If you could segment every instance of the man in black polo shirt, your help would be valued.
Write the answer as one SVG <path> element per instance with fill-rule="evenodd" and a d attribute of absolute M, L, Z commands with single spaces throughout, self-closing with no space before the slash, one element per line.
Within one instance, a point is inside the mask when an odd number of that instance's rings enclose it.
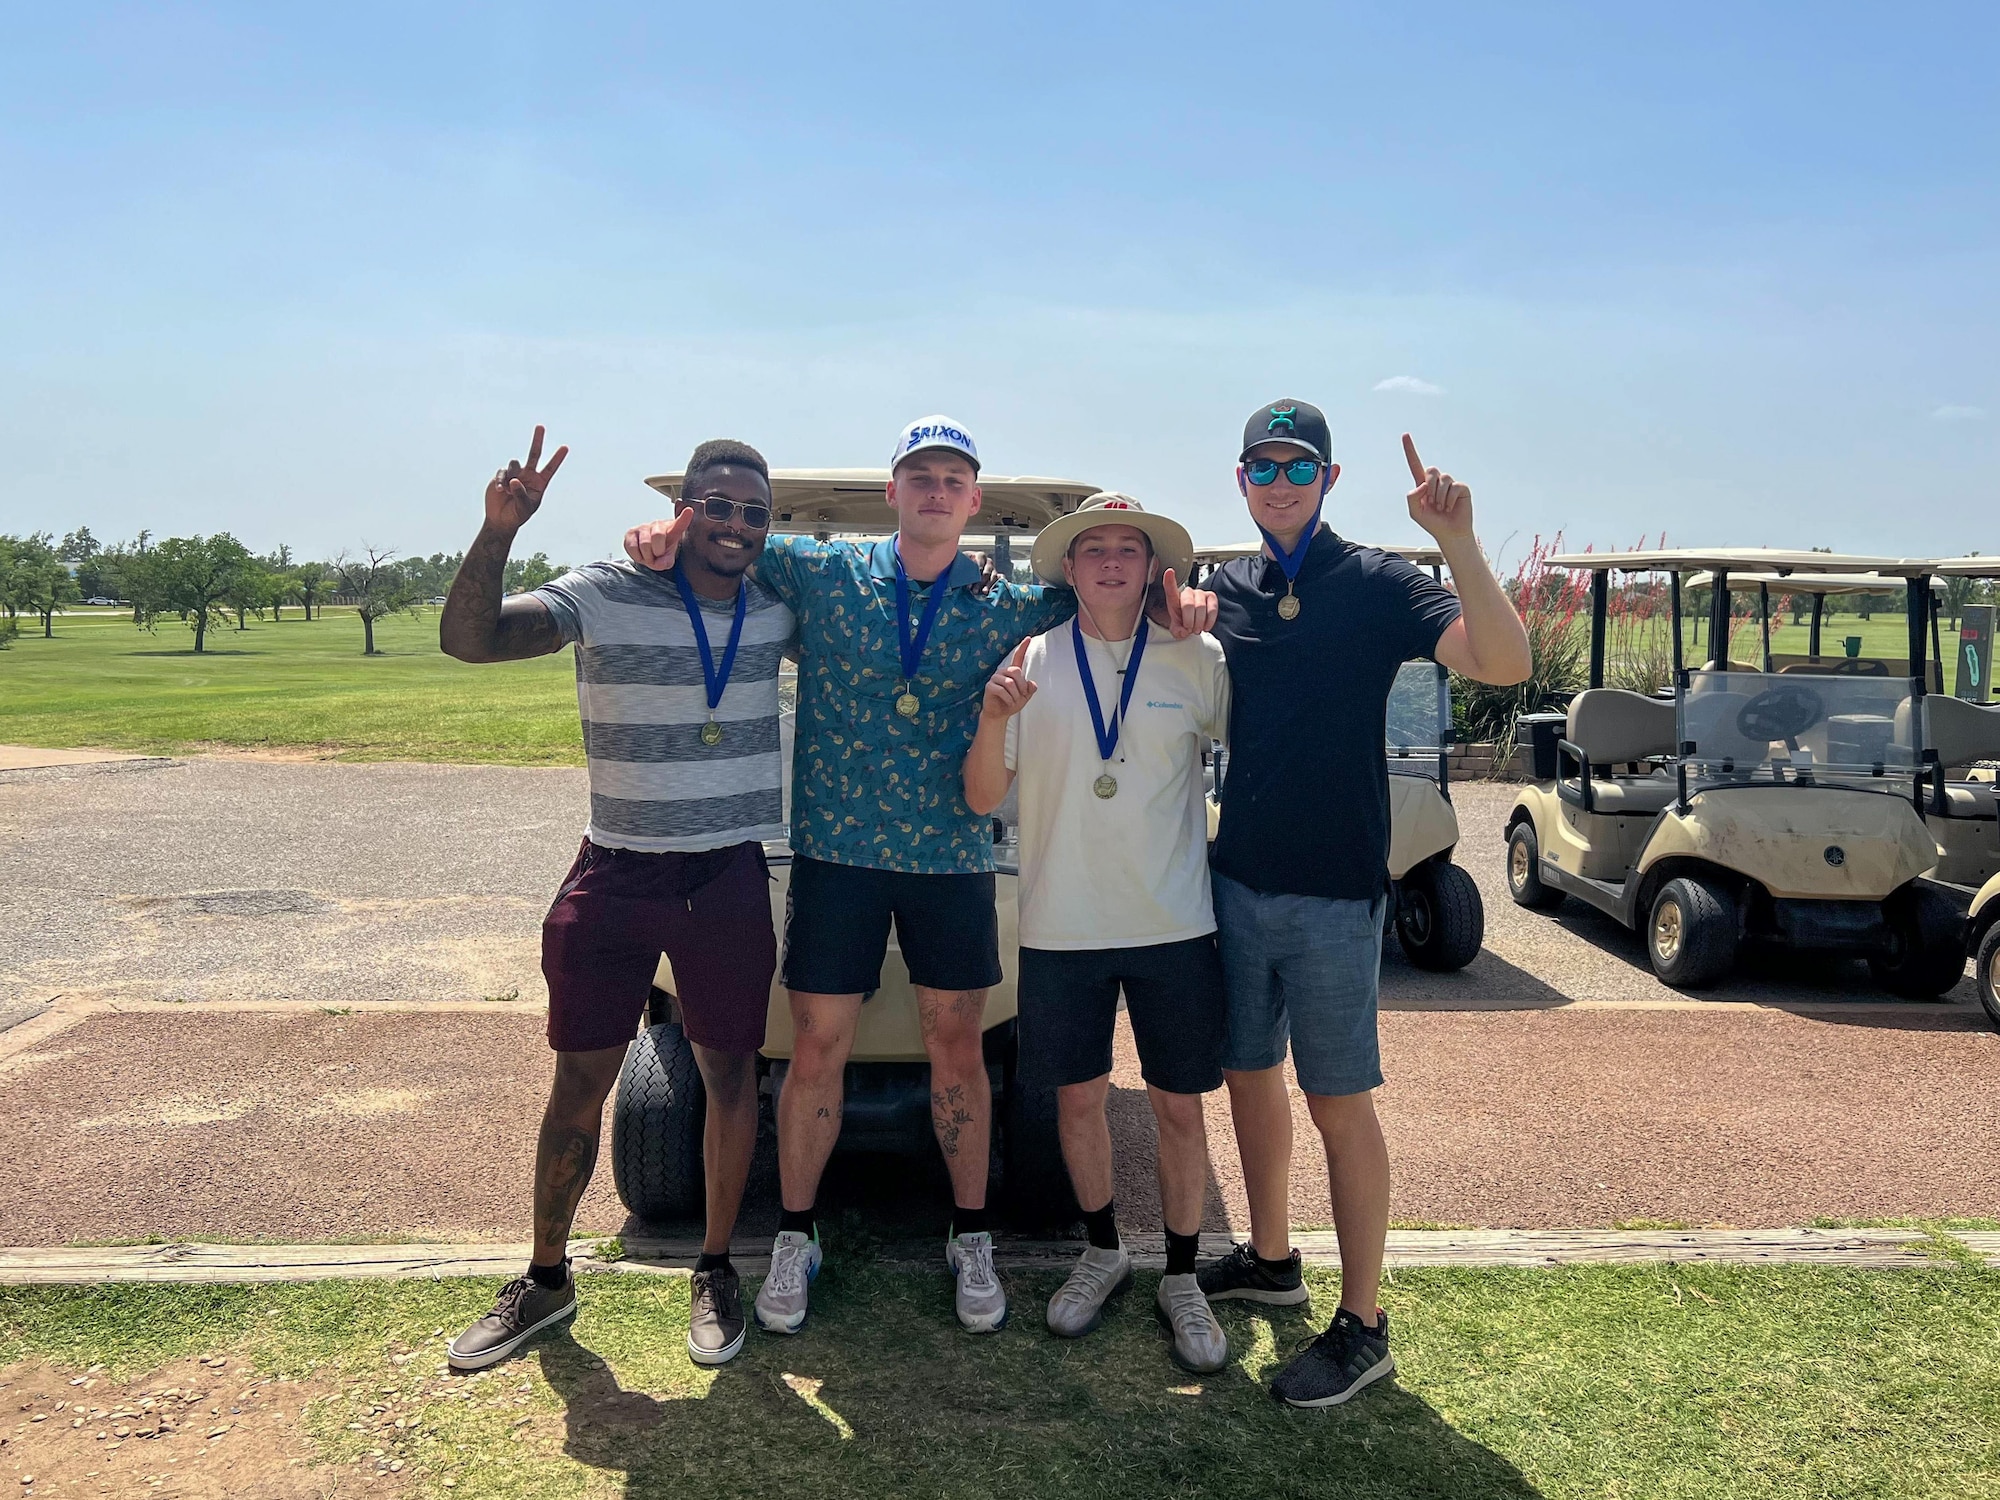
<path fill-rule="evenodd" d="M 1212 861 L 1214 898 L 1231 1015 L 1224 1066 L 1251 1214 L 1251 1241 L 1199 1272 L 1207 1297 L 1292 1305 L 1309 1299 L 1288 1234 L 1292 1117 L 1283 1068 L 1287 1044 L 1326 1152 L 1342 1268 L 1342 1303 L 1328 1330 L 1275 1378 L 1273 1394 L 1295 1406 L 1334 1406 L 1392 1370 L 1385 1317 L 1376 1303 L 1388 1221 L 1390 1170 L 1371 1092 L 1382 1083 L 1376 1028 L 1376 995 L 1388 885 L 1389 807 L 1384 746 L 1388 692 L 1403 662 L 1425 656 L 1476 680 L 1509 685 L 1532 669 L 1526 631 L 1474 540 L 1470 489 L 1422 463 L 1408 434 L 1402 440 L 1415 485 L 1407 496 L 1410 516 L 1435 538 L 1452 570 L 1457 595 L 1393 554 L 1342 539 L 1319 516 L 1337 474 L 1327 420 L 1315 406 L 1287 399 L 1260 409 L 1246 425 L 1237 483 L 1266 544 L 1262 555 L 1225 564 L 1209 582 L 1221 605 L 1217 629 L 1232 678 L 1231 753 Z"/>

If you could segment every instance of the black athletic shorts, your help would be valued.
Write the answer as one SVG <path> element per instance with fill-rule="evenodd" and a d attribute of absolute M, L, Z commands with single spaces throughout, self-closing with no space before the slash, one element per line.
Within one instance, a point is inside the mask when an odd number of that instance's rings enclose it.
<path fill-rule="evenodd" d="M 794 855 L 788 892 L 782 979 L 788 989 L 829 995 L 868 994 L 879 988 L 893 918 L 898 946 L 913 984 L 939 990 L 986 989 L 1001 982 L 994 874 L 916 874 L 837 864 Z"/>
<path fill-rule="evenodd" d="M 1061 950 L 1021 949 L 1018 991 L 1021 1076 L 1045 1088 L 1088 1082 L 1111 1071 L 1116 1008 L 1122 986 L 1145 1082 L 1166 1092 L 1198 1095 L 1222 1086 L 1222 1058 L 1227 1036 L 1227 1006 L 1216 938 L 1213 934 L 1177 942 L 1111 949 Z"/>

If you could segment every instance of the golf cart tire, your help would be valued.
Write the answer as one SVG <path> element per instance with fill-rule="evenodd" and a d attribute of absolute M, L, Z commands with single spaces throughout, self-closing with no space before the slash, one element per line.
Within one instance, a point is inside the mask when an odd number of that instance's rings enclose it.
<path fill-rule="evenodd" d="M 1956 907 L 1940 893 L 1910 885 L 1884 903 L 1884 914 L 1890 926 L 1893 946 L 1889 953 L 1873 955 L 1868 961 L 1872 975 L 1880 986 L 1905 999 L 1934 999 L 1952 990 L 1963 977 L 1965 958 L 1963 919 Z"/>
<path fill-rule="evenodd" d="M 1652 967 L 1662 982 L 1677 989 L 1702 988 L 1718 982 L 1734 968 L 1739 938 L 1737 905 L 1727 889 L 1712 881 L 1691 875 L 1669 880 L 1655 898 L 1645 926 L 1646 947 Z M 1678 909 L 1678 937 L 1671 953 L 1662 956 L 1662 918 L 1670 907 Z"/>
<path fill-rule="evenodd" d="M 1977 949 L 1974 960 L 1974 975 L 1977 995 L 1990 1023 L 2000 1030 L 2000 922 L 1994 922 L 1987 930 Z"/>
<path fill-rule="evenodd" d="M 1517 905 L 1534 910 L 1553 910 L 1564 902 L 1567 894 L 1546 884 L 1541 878 L 1538 839 L 1531 819 L 1522 818 L 1509 834 L 1507 877 L 1510 895 Z"/>
<path fill-rule="evenodd" d="M 1405 954 L 1414 967 L 1435 972 L 1452 972 L 1464 968 L 1476 957 L 1483 943 L 1484 918 L 1482 897 L 1469 873 L 1447 861 L 1433 859 L 1411 868 L 1397 884 L 1396 933 Z"/>
<path fill-rule="evenodd" d="M 631 1043 L 619 1077 L 613 1113 L 612 1166 L 617 1194 L 631 1213 L 645 1222 L 665 1222 L 700 1217 L 705 1202 L 702 1145 L 705 1116 L 705 1092 L 691 1045 L 679 1024 L 669 1021 L 649 1026 Z"/>
<path fill-rule="evenodd" d="M 1027 1086 L 1011 1078 L 1003 1122 L 1004 1175 L 1008 1217 L 1014 1228 L 1025 1231 L 1064 1229 L 1082 1217 L 1062 1156 L 1055 1089 Z"/>

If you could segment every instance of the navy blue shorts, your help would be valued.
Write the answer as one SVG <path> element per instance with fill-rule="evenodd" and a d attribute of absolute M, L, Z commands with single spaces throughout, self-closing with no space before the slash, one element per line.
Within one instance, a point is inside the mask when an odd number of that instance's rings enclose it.
<path fill-rule="evenodd" d="M 787 901 L 783 981 L 790 990 L 827 995 L 870 994 L 879 988 L 893 921 L 897 945 L 913 985 L 939 990 L 965 991 L 989 988 L 1001 982 L 994 874 L 920 874 L 851 866 L 794 855 Z"/>
<path fill-rule="evenodd" d="M 1201 1094 L 1221 1087 L 1226 1023 L 1225 988 L 1213 934 L 1187 940 L 1112 949 L 1066 950 L 1021 949 L 1018 989 L 1022 1078 L 1046 1088 L 1085 1083 L 1111 1072 L 1116 1009 L 1122 988 L 1145 1083 L 1171 1094 Z"/>

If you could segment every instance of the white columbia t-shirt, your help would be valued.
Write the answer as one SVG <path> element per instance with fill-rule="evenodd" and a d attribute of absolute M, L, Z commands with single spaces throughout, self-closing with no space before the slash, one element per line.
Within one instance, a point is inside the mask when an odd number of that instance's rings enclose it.
<path fill-rule="evenodd" d="M 1211 738 L 1226 737 L 1231 689 L 1221 645 L 1206 633 L 1177 641 L 1164 629 L 1152 627 L 1119 742 L 1108 763 L 1101 758 L 1074 654 L 1074 619 L 1031 641 L 1022 665 L 1038 692 L 1006 728 L 1005 762 L 1017 775 L 1019 814 L 1019 938 L 1024 948 L 1076 950 L 1155 945 L 1198 937 L 1216 931 L 1208 873 L 1202 756 Z M 1118 701 L 1131 642 L 1105 643 L 1085 633 L 1084 641 L 1107 726 Z M 1119 783 L 1115 797 L 1100 800 L 1092 783 L 1107 770 Z"/>

